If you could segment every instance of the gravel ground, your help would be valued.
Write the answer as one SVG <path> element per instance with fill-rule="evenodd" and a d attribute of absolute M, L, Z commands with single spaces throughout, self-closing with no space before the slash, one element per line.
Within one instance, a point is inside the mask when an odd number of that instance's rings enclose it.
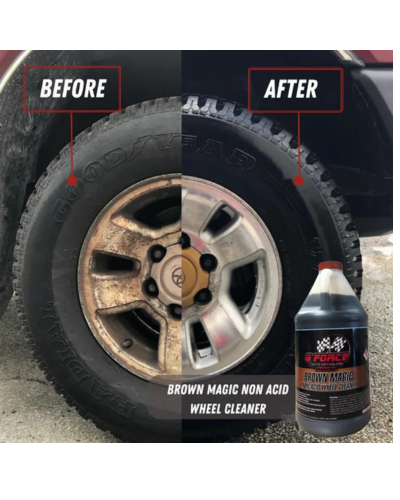
<path fill-rule="evenodd" d="M 90 422 L 84 420 L 56 394 L 39 369 L 31 354 L 19 329 L 15 304 L 12 300 L 7 311 L 0 322 L 0 442 L 118 442 L 110 434 L 100 431 Z M 294 419 L 285 420 L 241 438 L 242 442 L 393 442 L 393 371 L 392 366 L 393 338 L 393 242 L 391 237 L 362 239 L 364 274 L 364 288 L 362 302 L 369 315 L 370 334 L 371 370 L 373 417 L 369 425 L 357 434 L 346 438 L 325 440 L 313 437 L 299 430 Z"/>

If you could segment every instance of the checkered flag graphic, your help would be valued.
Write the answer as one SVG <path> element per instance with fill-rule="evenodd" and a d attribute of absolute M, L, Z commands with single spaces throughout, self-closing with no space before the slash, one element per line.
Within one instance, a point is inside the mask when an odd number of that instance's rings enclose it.
<path fill-rule="evenodd" d="M 331 347 L 331 349 L 333 349 L 337 352 L 341 351 L 345 345 L 347 340 L 342 337 L 336 337 L 336 338 L 332 344 Z"/>
<path fill-rule="evenodd" d="M 317 348 L 318 352 L 322 352 L 326 350 L 329 350 L 331 346 L 330 345 L 330 338 L 328 337 L 326 337 L 321 340 L 317 340 Z"/>

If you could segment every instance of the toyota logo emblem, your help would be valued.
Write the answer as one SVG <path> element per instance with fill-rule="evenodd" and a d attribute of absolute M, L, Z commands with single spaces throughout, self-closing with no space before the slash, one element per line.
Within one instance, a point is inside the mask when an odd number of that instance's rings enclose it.
<path fill-rule="evenodd" d="M 172 274 L 172 280 L 174 284 L 180 288 L 182 288 L 182 286 L 185 280 L 185 276 L 181 267 L 178 267 L 180 268 L 175 269 Z"/>

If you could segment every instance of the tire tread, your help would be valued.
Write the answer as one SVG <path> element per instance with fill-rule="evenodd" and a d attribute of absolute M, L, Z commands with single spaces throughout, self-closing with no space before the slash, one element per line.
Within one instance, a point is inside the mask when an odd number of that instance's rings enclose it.
<path fill-rule="evenodd" d="M 345 267 L 347 271 L 347 278 L 358 297 L 360 298 L 362 286 L 362 260 L 358 233 L 348 205 L 339 186 L 335 182 L 329 170 L 324 167 L 315 154 L 302 143 L 300 153 L 301 170 L 316 186 L 327 207 L 330 211 L 334 219 L 339 232 L 345 257 Z M 297 136 L 288 132 L 279 123 L 259 114 L 251 113 L 241 105 L 214 97 L 207 97 L 192 95 L 183 97 L 182 114 L 198 114 L 224 121 L 232 122 L 236 125 L 246 128 L 268 140 L 278 147 L 292 158 L 298 158 L 298 143 Z"/>

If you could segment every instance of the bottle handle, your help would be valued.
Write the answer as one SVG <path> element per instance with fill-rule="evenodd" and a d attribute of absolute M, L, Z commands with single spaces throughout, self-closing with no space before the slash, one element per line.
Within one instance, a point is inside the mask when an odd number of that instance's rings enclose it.
<path fill-rule="evenodd" d="M 328 269 L 320 271 L 321 288 L 320 286 L 321 299 L 320 308 L 322 310 L 331 310 L 330 303 L 330 284 L 332 273 Z"/>

